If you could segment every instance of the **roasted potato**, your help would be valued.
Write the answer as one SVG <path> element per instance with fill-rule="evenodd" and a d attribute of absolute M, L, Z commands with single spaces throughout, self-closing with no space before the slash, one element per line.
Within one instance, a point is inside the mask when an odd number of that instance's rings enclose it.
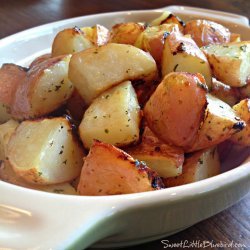
<path fill-rule="evenodd" d="M 132 157 L 121 150 L 111 145 L 97 141 L 95 141 L 88 154 L 85 160 L 81 173 L 80 181 L 77 190 L 80 195 L 92 195 L 96 196 L 101 195 L 108 195 L 123 194 L 143 192 L 159 189 L 163 187 L 160 177 L 143 163 L 133 159 Z"/>
<path fill-rule="evenodd" d="M 19 123 L 18 122 L 11 119 L 5 123 L 0 125 L 0 161 L 4 161 L 6 157 L 7 150 L 7 146 L 10 138 L 11 136 L 14 132 Z"/>
<path fill-rule="evenodd" d="M 207 85 L 210 89 L 212 77 L 210 66 L 204 54 L 203 53 L 191 38 L 183 36 L 177 32 L 171 32 L 167 37 L 165 41 L 162 58 L 162 75 L 164 76 L 171 72 L 182 72 L 197 73 L 201 73 L 204 77 Z"/>
<path fill-rule="evenodd" d="M 85 147 L 89 149 L 92 144 L 94 138 L 117 146 L 124 146 L 136 142 L 139 138 L 140 109 L 135 92 L 130 81 L 126 81 L 106 91 L 96 98 L 86 111 L 79 127 L 80 136 Z"/>
<path fill-rule="evenodd" d="M 181 19 L 170 12 L 169 11 L 165 11 L 162 15 L 150 22 L 150 25 L 153 26 L 158 26 L 164 24 L 174 24 L 178 25 L 180 31 L 183 32 L 184 30 L 185 24 Z"/>
<path fill-rule="evenodd" d="M 244 42 L 231 43 L 223 44 L 216 44 L 207 46 L 202 48 L 202 49 L 206 55 L 210 65 L 213 73 L 216 78 L 224 83 L 233 87 L 241 87 L 247 84 L 249 79 L 250 71 L 250 44 L 249 40 Z"/>
<path fill-rule="evenodd" d="M 127 23 L 121 23 L 117 24 L 112 27 L 110 42 L 113 43 L 127 44 L 134 45 L 137 39 L 143 31 L 144 31 L 146 26 L 142 23 L 136 23 L 131 22 Z"/>
<path fill-rule="evenodd" d="M 73 27 L 75 28 L 71 28 L 65 29 L 59 32 L 54 39 L 52 46 L 52 57 L 54 57 L 62 55 L 73 54 L 73 53 L 81 51 L 94 46 L 94 45 L 81 29 L 77 27 Z"/>
<path fill-rule="evenodd" d="M 218 153 L 216 147 L 211 148 L 199 151 L 190 155 L 186 157 L 183 167 L 183 173 L 177 177 L 169 178 L 164 179 L 163 181 L 166 186 L 166 187 L 170 187 L 182 185 L 199 181 L 219 174 L 220 172 L 220 163 Z"/>
<path fill-rule="evenodd" d="M 171 32 L 179 32 L 179 29 L 177 24 L 161 24 L 163 25 L 155 26 L 150 26 L 145 29 L 140 35 L 136 41 L 135 46 L 141 49 L 150 53 L 155 60 L 158 66 L 161 67 L 163 49 L 166 36 Z"/>
<path fill-rule="evenodd" d="M 231 33 L 230 32 L 227 28 L 222 25 L 212 21 L 197 19 L 199 20 L 193 20 L 186 22 L 186 24 L 184 28 L 184 34 L 189 34 L 199 47 L 200 47 L 212 44 L 219 44 L 226 43 L 230 42 Z"/>
<path fill-rule="evenodd" d="M 12 103 L 11 110 L 11 114 L 14 118 L 22 120 L 25 119 L 40 117 L 49 113 L 57 109 L 67 101 L 71 95 L 73 91 L 73 87 L 72 83 L 68 80 L 68 67 L 70 56 L 61 56 L 46 60 L 32 68 L 28 71 L 26 76 L 24 80 L 18 86 Z"/>
<path fill-rule="evenodd" d="M 96 97 L 109 88 L 117 84 L 126 80 L 134 80 L 138 79 L 146 81 L 151 81 L 157 77 L 157 68 L 154 59 L 147 53 L 137 48 L 129 45 L 109 43 L 109 44 L 95 48 L 93 48 L 74 54 L 70 60 L 69 69 L 69 77 L 83 99 L 89 105 Z"/>
<path fill-rule="evenodd" d="M 74 187 L 69 183 L 58 184 L 50 185 L 38 185 L 32 184 L 27 182 L 14 172 L 13 168 L 12 167 L 7 160 L 4 162 L 0 163 L 0 180 L 17 185 L 19 186 L 37 190 L 49 192 L 53 193 L 64 194 L 77 195 L 77 193 Z"/>
<path fill-rule="evenodd" d="M 32 68 L 51 58 L 52 57 L 51 53 L 47 53 L 47 54 L 42 55 L 36 58 L 30 63 L 29 68 Z"/>
<path fill-rule="evenodd" d="M 230 139 L 232 141 L 238 144 L 245 146 L 250 146 L 250 99 L 247 98 L 247 99 L 242 100 L 237 104 L 233 106 L 233 108 L 238 116 L 244 121 L 246 122 L 246 127 L 241 131 L 233 135 Z"/>
<path fill-rule="evenodd" d="M 225 102 L 231 106 L 235 105 L 239 100 L 240 97 L 239 88 L 234 88 L 219 81 L 214 78 L 212 78 L 211 90 L 210 93 L 214 96 L 220 99 Z"/>
<path fill-rule="evenodd" d="M 45 119 L 30 121 L 23 121 L 17 128 L 11 137 L 7 147 L 7 156 L 10 163 L 17 175 L 18 175 L 30 183 L 44 185 L 61 183 L 70 181 L 77 177 L 80 173 L 83 161 L 84 152 L 80 145 L 74 137 L 71 130 L 71 125 L 65 118 L 59 117 L 60 118 Z"/>
<path fill-rule="evenodd" d="M 81 32 L 82 30 L 84 34 L 95 46 L 99 46 L 104 45 L 109 42 L 110 37 L 110 33 L 108 29 L 101 25 L 97 24 L 91 27 L 85 27 L 81 28 Z"/>
<path fill-rule="evenodd" d="M 248 77 L 248 80 L 246 85 L 240 88 L 237 88 L 239 92 L 240 98 L 241 99 L 250 98 L 250 77 Z"/>
<path fill-rule="evenodd" d="M 134 158 L 144 162 L 153 170 L 157 172 L 159 176 L 164 178 L 177 176 L 182 173 L 182 167 L 184 160 L 184 154 L 182 150 L 164 143 L 157 138 L 151 130 L 146 126 L 142 136 L 142 141 L 140 144 L 130 148 L 125 151 L 129 154 Z"/>
<path fill-rule="evenodd" d="M 201 123 L 196 139 L 192 145 L 185 148 L 185 152 L 191 152 L 206 148 L 208 148 L 218 144 L 229 138 L 234 134 L 242 130 L 246 125 L 244 121 L 239 118 L 234 110 L 230 106 L 219 99 L 207 93 L 207 106 L 204 114 L 203 115 L 204 119 Z"/>
<path fill-rule="evenodd" d="M 11 120 L 10 107 L 11 105 L 17 88 L 23 80 L 25 78 L 27 69 L 17 65 L 13 64 L 3 64 L 1 68 L 0 69 L 0 124 L 7 122 L 10 118 Z"/>
<path fill-rule="evenodd" d="M 144 115 L 150 129 L 156 134 L 158 138 L 162 140 L 166 143 L 180 147 L 184 147 L 191 144 L 195 138 L 201 123 L 207 103 L 206 98 L 207 88 L 203 76 L 199 74 L 194 74 L 179 72 L 174 72 L 165 76 L 165 77 L 159 85 L 146 104 L 144 108 Z"/>
<path fill-rule="evenodd" d="M 241 38 L 240 34 L 235 33 L 231 33 L 230 40 L 230 42 L 241 42 Z"/>

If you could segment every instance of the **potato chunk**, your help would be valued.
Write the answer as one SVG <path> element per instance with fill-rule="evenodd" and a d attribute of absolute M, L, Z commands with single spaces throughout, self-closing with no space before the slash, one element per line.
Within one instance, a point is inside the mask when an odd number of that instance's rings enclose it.
<path fill-rule="evenodd" d="M 207 93 L 207 100 L 208 104 L 204 116 L 204 121 L 202 122 L 196 138 L 192 146 L 186 148 L 185 152 L 191 152 L 210 147 L 230 138 L 233 134 L 242 130 L 246 125 L 244 121 L 239 118 L 234 110 L 227 104 L 215 97 Z"/>
<path fill-rule="evenodd" d="M 246 122 L 246 127 L 241 131 L 233 135 L 230 139 L 234 142 L 241 145 L 246 146 L 250 146 L 250 99 L 244 99 L 237 104 L 233 106 L 233 108 L 238 116 L 244 121 Z"/>
<path fill-rule="evenodd" d="M 71 95 L 73 91 L 73 87 L 72 83 L 68 80 L 68 67 L 70 56 L 61 56 L 46 60 L 39 64 L 31 68 L 27 73 L 27 75 L 22 83 L 18 85 L 12 105 L 11 110 L 11 114 L 16 118 L 21 120 L 26 119 L 38 117 L 48 114 L 63 105 Z"/>
<path fill-rule="evenodd" d="M 83 162 L 83 150 L 72 134 L 71 126 L 65 118 L 54 118 L 52 119 L 45 119 L 34 121 L 25 121 L 20 124 L 10 139 L 7 149 L 7 156 L 11 165 L 16 173 L 30 183 L 37 184 L 55 184 L 70 181 L 77 177 L 80 173 Z"/>
<path fill-rule="evenodd" d="M 210 66 L 205 55 L 203 53 L 191 38 L 183 36 L 180 33 L 172 32 L 166 39 L 165 41 L 162 58 L 162 75 L 164 76 L 171 72 L 175 71 L 176 72 L 180 72 L 199 73 L 203 75 L 206 81 L 207 85 L 210 89 L 212 77 Z"/>
<path fill-rule="evenodd" d="M 183 167 L 183 173 L 177 177 L 164 179 L 164 183 L 166 187 L 170 187 L 182 185 L 199 181 L 219 174 L 220 172 L 220 163 L 218 154 L 217 149 L 213 147 L 205 150 L 199 151 L 195 153 L 190 156 L 190 155 L 186 157 Z"/>
<path fill-rule="evenodd" d="M 179 32 L 179 29 L 177 24 L 161 24 L 163 25 L 155 26 L 150 26 L 145 29 L 140 35 L 135 43 L 135 46 L 148 52 L 152 55 L 156 62 L 159 67 L 161 67 L 163 49 L 166 36 L 171 32 Z"/>
<path fill-rule="evenodd" d="M 136 23 L 131 22 L 127 23 L 123 23 L 117 24 L 112 27 L 111 36 L 110 42 L 114 43 L 127 44 L 134 45 L 136 41 L 140 34 L 144 31 L 145 27 L 146 26 L 142 23 Z"/>
<path fill-rule="evenodd" d="M 182 173 L 182 167 L 184 160 L 184 154 L 182 150 L 164 143 L 158 139 L 150 129 L 146 127 L 142 136 L 142 141 L 140 144 L 126 150 L 126 152 L 136 159 L 144 162 L 153 170 L 157 172 L 159 176 L 164 178 L 177 176 Z"/>
<path fill-rule="evenodd" d="M 221 44 L 216 44 L 207 46 L 202 48 L 207 57 L 213 73 L 216 78 L 224 83 L 229 85 L 233 87 L 241 87 L 247 84 L 249 79 L 250 71 L 250 44 L 249 40 L 244 42 L 231 43 Z"/>
<path fill-rule="evenodd" d="M 150 81 L 156 77 L 157 73 L 156 63 L 153 58 L 147 53 L 137 48 L 130 45 L 109 43 L 109 44 L 95 48 L 93 48 L 74 54 L 70 60 L 69 69 L 69 77 L 83 99 L 87 104 L 91 103 L 93 99 L 112 86 L 117 85 L 117 84 L 126 80 L 135 80 L 142 79 L 140 80 Z"/>
<path fill-rule="evenodd" d="M 143 192 L 159 189 L 163 187 L 160 177 L 153 171 L 144 164 L 134 159 L 123 151 L 111 145 L 97 141 L 96 140 L 85 160 L 81 173 L 80 181 L 77 190 L 80 195 L 108 195 L 123 194 Z"/>
<path fill-rule="evenodd" d="M 92 144 L 94 138 L 117 146 L 124 146 L 136 142 L 139 138 L 140 109 L 135 92 L 130 82 L 126 81 L 108 90 L 95 99 L 86 111 L 79 128 L 80 136 L 85 147 L 89 149 Z"/>
<path fill-rule="evenodd" d="M 1 161 L 5 160 L 7 151 L 7 147 L 9 140 L 11 136 L 14 132 L 19 123 L 18 122 L 11 119 L 5 123 L 0 125 L 0 159 Z"/>
<path fill-rule="evenodd" d="M 72 28 L 65 29 L 59 32 L 56 36 L 53 42 L 52 47 L 52 57 L 54 57 L 62 55 L 72 54 L 94 46 L 94 45 L 86 36 L 82 30 L 76 27 Z"/>
<path fill-rule="evenodd" d="M 230 42 L 230 36 L 231 36 L 230 32 L 227 28 L 222 25 L 212 21 L 197 19 L 199 20 L 192 20 L 187 22 L 184 28 L 184 34 L 189 34 L 199 47 L 200 47 L 212 44 L 219 44 L 226 43 Z"/>
<path fill-rule="evenodd" d="M 179 72 L 171 73 L 166 76 L 159 85 L 146 104 L 144 110 L 144 115 L 150 129 L 162 140 L 166 143 L 174 145 L 179 147 L 183 147 L 191 144 L 195 138 L 204 114 L 204 111 L 206 107 L 206 93 L 207 91 L 204 78 L 199 74 L 194 74 Z"/>
<path fill-rule="evenodd" d="M 10 119 L 11 119 L 10 111 L 10 107 L 14 98 L 16 90 L 18 86 L 23 80 L 25 78 L 27 69 L 17 65 L 13 64 L 3 64 L 1 68 L 0 69 L 0 123 L 2 123 L 6 122 Z"/>
<path fill-rule="evenodd" d="M 239 90 L 238 88 L 234 88 L 219 81 L 214 78 L 212 78 L 212 82 L 211 89 L 210 93 L 214 96 L 220 99 L 225 102 L 231 106 L 235 105 L 239 100 L 240 96 Z"/>
<path fill-rule="evenodd" d="M 12 167 L 9 163 L 10 162 L 6 161 L 0 164 L 0 180 L 13 184 L 23 187 L 42 191 L 53 193 L 62 194 L 77 195 L 77 193 L 74 187 L 69 183 L 58 184 L 50 185 L 37 185 L 26 182 L 25 180 L 15 173 Z"/>

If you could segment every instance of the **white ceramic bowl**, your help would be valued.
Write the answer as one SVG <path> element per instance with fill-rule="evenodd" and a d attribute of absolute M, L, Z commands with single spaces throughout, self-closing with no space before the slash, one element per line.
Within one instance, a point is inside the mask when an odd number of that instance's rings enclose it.
<path fill-rule="evenodd" d="M 236 202 L 249 192 L 250 184 L 250 157 L 245 163 L 232 170 L 211 178 L 195 183 L 163 190 L 134 194 L 96 197 L 74 196 L 54 194 L 31 190 L 20 187 L 0 181 L 0 248 L 15 249 L 83 249 L 100 240 L 98 246 L 110 248 L 137 244 L 157 239 L 182 230 L 223 210 Z M 66 27 L 79 26 L 89 26 L 99 23 L 109 27 L 116 23 L 128 21 L 145 21 L 153 19 L 165 9 L 171 10 L 185 20 L 200 17 L 212 19 L 228 26 L 231 30 L 242 34 L 244 39 L 250 40 L 250 31 L 247 18 L 227 13 L 184 7 L 171 6 L 163 9 L 143 11 L 118 12 L 74 18 L 45 25 L 24 31 L 6 38 L 0 41 L 0 63 L 13 62 L 24 65 L 28 63 L 33 58 L 48 51 L 56 32 Z"/>

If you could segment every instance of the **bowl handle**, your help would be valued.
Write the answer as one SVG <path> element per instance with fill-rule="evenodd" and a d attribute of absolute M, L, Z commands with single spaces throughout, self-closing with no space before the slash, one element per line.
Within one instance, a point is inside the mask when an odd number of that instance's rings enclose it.
<path fill-rule="evenodd" d="M 245 26 L 249 27 L 249 20 L 248 18 L 244 16 L 226 12 L 214 10 L 200 8 L 184 6 L 177 6 L 173 5 L 171 6 L 167 6 L 160 9 L 161 10 L 166 10 L 172 12 L 181 17 L 182 14 L 186 14 L 185 15 L 189 14 L 193 17 L 197 16 L 201 17 L 205 19 L 207 18 L 209 13 L 209 19 L 220 20 L 223 16 L 223 20 L 236 23 Z"/>
<path fill-rule="evenodd" d="M 7 183 L 0 181 L 0 188 L 1 192 L 0 203 L 0 248 L 11 249 L 44 249 L 68 249 L 81 250 L 106 237 L 111 236 L 122 231 L 124 227 L 124 222 L 119 221 L 119 209 L 114 198 L 109 201 L 102 200 L 103 202 L 98 201 L 98 197 L 87 197 L 55 194 L 26 189 Z"/>

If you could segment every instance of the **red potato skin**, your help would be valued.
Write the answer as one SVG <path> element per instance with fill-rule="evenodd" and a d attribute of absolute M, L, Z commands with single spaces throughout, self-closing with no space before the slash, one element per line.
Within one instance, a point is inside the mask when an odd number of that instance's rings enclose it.
<path fill-rule="evenodd" d="M 211 44 L 217 44 L 230 42 L 230 34 L 231 34 L 229 30 L 223 26 L 217 23 L 211 21 L 203 20 L 193 20 L 188 22 L 187 22 L 184 29 L 184 34 L 190 34 L 192 38 L 197 44 L 200 47 L 205 46 Z"/>
<path fill-rule="evenodd" d="M 1 67 L 0 72 L 0 102 L 8 106 L 10 106 L 12 102 L 15 95 L 16 90 L 25 78 L 28 70 L 20 66 L 13 64 L 5 64 Z"/>
<path fill-rule="evenodd" d="M 175 72 L 167 75 L 159 85 L 147 103 L 144 109 L 144 115 L 150 129 L 163 141 L 168 144 L 183 148 L 193 143 L 195 139 L 207 105 L 206 96 L 207 91 L 204 78 L 199 73 L 194 74 L 179 72 Z"/>
<path fill-rule="evenodd" d="M 88 155 L 85 159 L 80 178 L 77 190 L 80 195 L 93 195 L 93 196 L 122 194 L 135 193 L 156 190 L 164 187 L 160 177 L 154 171 L 150 169 L 144 164 L 134 159 L 129 155 L 123 151 L 111 145 L 95 140 Z"/>
<path fill-rule="evenodd" d="M 30 96 L 36 85 L 36 80 L 42 75 L 44 70 L 47 68 L 60 61 L 64 56 L 60 56 L 52 58 L 42 61 L 41 63 L 37 64 L 31 68 L 30 69 L 27 73 L 21 84 L 19 84 L 17 88 L 12 102 L 11 109 L 11 114 L 15 117 L 19 119 L 20 118 L 29 118 L 30 114 L 31 106 L 29 102 Z M 57 108 L 56 106 L 55 109 Z"/>
<path fill-rule="evenodd" d="M 38 57 L 33 60 L 30 65 L 29 68 L 32 68 L 38 65 L 52 57 L 50 53 L 46 54 L 45 54 Z"/>

